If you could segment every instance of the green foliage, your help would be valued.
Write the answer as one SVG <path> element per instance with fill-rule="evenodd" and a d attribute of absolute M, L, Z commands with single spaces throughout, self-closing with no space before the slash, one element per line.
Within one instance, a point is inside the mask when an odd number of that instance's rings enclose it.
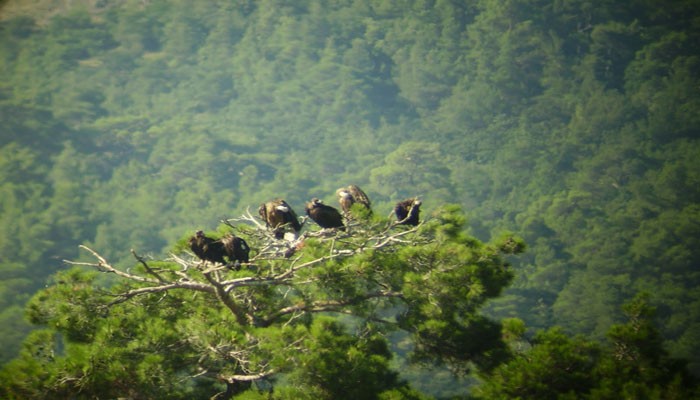
<path fill-rule="evenodd" d="M 628 320 L 625 324 L 615 324 L 608 333 L 610 343 L 604 346 L 580 336 L 569 338 L 558 328 L 539 332 L 531 342 L 531 347 L 517 354 L 509 361 L 484 378 L 484 382 L 476 391 L 476 398 L 492 399 L 497 398 L 567 399 L 656 398 L 673 399 L 696 398 L 700 395 L 700 387 L 690 378 L 684 361 L 668 357 L 663 348 L 660 335 L 653 322 L 655 312 L 648 304 L 649 295 L 639 295 L 623 307 Z"/>
<path fill-rule="evenodd" d="M 303 395 L 308 397 L 311 392 L 316 397 L 335 399 L 365 399 L 382 398 L 381 393 L 398 385 L 398 374 L 388 369 L 388 362 L 391 357 L 385 338 L 377 333 L 371 332 L 371 328 L 362 332 L 360 336 L 348 335 L 345 327 L 334 319 L 326 318 L 318 318 L 310 328 L 308 342 L 303 344 L 307 351 L 296 361 L 298 365 L 284 378 L 293 386 L 304 387 Z"/>
<path fill-rule="evenodd" d="M 539 333 L 533 340 L 531 350 L 498 368 L 494 372 L 477 391 L 477 398 L 528 398 L 537 399 L 574 398 L 581 393 L 587 392 L 594 383 L 590 371 L 595 365 L 598 350 L 595 344 L 587 341 L 581 337 L 569 338 L 558 329 L 554 329 Z"/>
<path fill-rule="evenodd" d="M 154 0 L 146 2 L 130 1 L 69 2 L 49 9 L 5 1 L 0 22 L 0 179 L 0 306 L 1 363 L 10 360 L 20 349 L 19 340 L 29 329 L 17 310 L 62 266 L 61 259 L 78 259 L 77 245 L 86 243 L 123 268 L 132 263 L 129 249 L 163 258 L 185 231 L 212 230 L 220 221 L 272 198 L 283 197 L 299 212 L 312 196 L 332 204 L 335 188 L 354 182 L 371 195 L 375 216 L 385 217 L 399 200 L 420 195 L 427 215 L 437 204 L 458 203 L 466 211 L 472 234 L 487 241 L 512 264 L 513 285 L 487 307 L 497 317 L 520 317 L 534 330 L 559 325 L 566 331 L 603 340 L 610 327 L 623 319 L 619 305 L 641 289 L 652 293 L 650 302 L 658 307 L 662 340 L 674 356 L 689 357 L 693 372 L 700 372 L 700 305 L 697 220 L 700 182 L 698 161 L 700 44 L 698 9 L 693 0 L 615 2 L 578 0 L 550 3 L 535 0 L 462 2 L 453 0 L 233 1 L 190 2 Z M 342 278 L 342 262 L 325 272 L 336 291 L 351 293 L 361 289 Z M 453 222 L 444 219 L 433 235 L 453 235 Z M 439 335 L 447 327 L 429 326 L 424 331 Z M 480 323 L 457 320 L 445 326 Z M 508 254 L 527 251 L 512 261 Z"/>
<path fill-rule="evenodd" d="M 313 231 L 309 226 L 296 244 L 274 239 L 264 225 L 248 214 L 240 218 L 250 226 L 221 225 L 216 235 L 232 231 L 244 237 L 253 249 L 251 262 L 238 269 L 194 260 L 181 239 L 174 247 L 175 253 L 169 260 L 153 261 L 136 255 L 138 264 L 124 271 L 115 268 L 100 255 L 85 247 L 98 261 L 76 263 L 95 269 L 91 272 L 79 267 L 56 274 L 50 286 L 38 292 L 26 307 L 30 322 L 47 327 L 52 336 L 45 346 L 54 348 L 53 357 L 42 365 L 45 383 L 30 378 L 31 389 L 46 396 L 114 397 L 127 394 L 136 397 L 192 398 L 207 393 L 225 398 L 274 386 L 276 398 L 316 398 L 419 399 L 424 397 L 399 378 L 399 373 L 392 369 L 388 334 L 400 329 L 413 341 L 413 358 L 435 365 L 443 364 L 458 372 L 472 367 L 491 368 L 506 354 L 499 324 L 477 313 L 486 301 L 497 296 L 513 277 L 497 245 L 484 244 L 463 232 L 465 219 L 457 206 L 437 210 L 435 219 L 416 227 L 406 227 L 380 217 L 349 222 L 347 232 Z M 7 366 L 32 375 L 32 365 L 40 362 L 34 353 L 21 353 L 18 361 Z M 2 384 L 5 397 L 21 397 L 29 388 L 22 385 Z M 112 280 L 99 279 L 97 271 L 114 275 Z M 289 257 L 291 246 L 298 250 Z"/>

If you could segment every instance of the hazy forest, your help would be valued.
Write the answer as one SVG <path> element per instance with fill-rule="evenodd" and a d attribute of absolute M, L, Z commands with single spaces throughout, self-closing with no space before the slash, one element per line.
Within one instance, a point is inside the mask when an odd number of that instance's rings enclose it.
<path fill-rule="evenodd" d="M 0 0 L 0 392 L 1 398 L 243 398 L 247 399 L 610 398 L 684 399 L 698 396 L 700 370 L 700 9 L 696 0 L 210 0 Z M 303 217 L 305 203 L 315 196 L 337 208 L 336 189 L 352 183 L 361 186 L 372 200 L 373 215 L 354 210 L 353 227 L 330 234 L 307 220 L 305 246 L 288 259 L 276 257 L 277 243 L 255 224 L 259 204 L 281 196 Z M 250 243 L 254 262 L 240 270 L 208 267 L 194 259 L 184 243 L 198 228 L 215 237 L 233 231 Z M 397 201 L 416 196 L 422 200 L 421 226 L 394 226 L 390 214 Z"/>

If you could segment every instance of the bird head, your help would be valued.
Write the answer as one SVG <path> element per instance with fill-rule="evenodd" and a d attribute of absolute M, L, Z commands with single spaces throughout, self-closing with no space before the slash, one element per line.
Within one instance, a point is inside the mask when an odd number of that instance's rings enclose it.
<path fill-rule="evenodd" d="M 350 193 L 347 189 L 343 188 L 341 188 L 336 191 L 336 195 L 341 198 L 348 198 L 352 197 Z"/>

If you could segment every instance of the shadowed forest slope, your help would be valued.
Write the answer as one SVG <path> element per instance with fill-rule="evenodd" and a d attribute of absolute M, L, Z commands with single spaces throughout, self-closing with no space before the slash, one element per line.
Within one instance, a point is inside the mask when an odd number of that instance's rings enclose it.
<path fill-rule="evenodd" d="M 298 210 L 313 196 L 334 204 L 334 189 L 347 183 L 359 183 L 371 197 L 376 211 L 386 216 L 397 200 L 420 195 L 427 213 L 439 203 L 459 203 L 469 216 L 472 235 L 485 239 L 506 229 L 523 237 L 530 247 L 515 266 L 514 285 L 489 307 L 493 315 L 520 317 L 533 329 L 561 325 L 565 331 L 600 338 L 621 318 L 620 305 L 639 291 L 651 292 L 666 346 L 673 355 L 692 358 L 695 373 L 700 371 L 700 103 L 700 15 L 694 1 L 552 2 L 535 0 L 501 1 L 319 1 L 99 1 L 51 10 L 50 16 L 12 12 L 0 21 L 0 291 L 0 336 L 3 340 L 2 362 L 13 357 L 29 328 L 22 318 L 24 302 L 63 266 L 61 259 L 77 259 L 79 243 L 99 249 L 108 259 L 129 265 L 129 249 L 161 255 L 185 232 L 214 228 L 222 218 L 236 216 L 268 199 L 282 196 Z"/>

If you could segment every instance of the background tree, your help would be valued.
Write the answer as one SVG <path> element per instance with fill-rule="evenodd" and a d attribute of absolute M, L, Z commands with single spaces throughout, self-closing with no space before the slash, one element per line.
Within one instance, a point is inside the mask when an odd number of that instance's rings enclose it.
<path fill-rule="evenodd" d="M 504 230 L 518 233 L 530 244 L 528 254 L 513 261 L 514 284 L 488 307 L 496 317 L 521 317 L 532 330 L 560 325 L 565 333 L 604 341 L 610 326 L 624 320 L 620 305 L 641 289 L 651 293 L 665 345 L 673 356 L 690 357 L 692 370 L 698 373 L 700 302 L 697 241 L 699 94 L 698 8 L 693 0 L 615 2 L 515 0 L 511 1 L 395 0 L 210 1 L 196 6 L 180 1 L 113 1 L 30 2 L 6 0 L 0 13 L 0 162 L 0 216 L 5 227 L 0 235 L 0 293 L 2 312 L 0 361 L 16 356 L 28 327 L 19 310 L 62 264 L 61 258 L 78 259 L 78 244 L 89 245 L 122 269 L 134 263 L 129 248 L 163 259 L 184 232 L 214 227 L 220 219 L 272 198 L 284 197 L 298 210 L 313 196 L 331 203 L 336 188 L 355 182 L 369 192 L 378 215 L 387 215 L 401 194 L 424 196 L 426 212 L 432 205 L 457 201 L 468 214 L 468 230 L 483 241 Z M 415 155 L 413 182 L 404 178 L 409 164 L 400 160 L 406 149 Z"/>
<path fill-rule="evenodd" d="M 514 356 L 511 360 L 495 369 L 490 375 L 484 376 L 484 382 L 476 391 L 476 398 L 520 398 L 527 399 L 556 398 L 657 398 L 674 399 L 699 398 L 700 389 L 689 374 L 684 360 L 669 357 L 663 346 L 659 332 L 655 327 L 653 319 L 655 312 L 648 304 L 648 295 L 638 295 L 623 307 L 628 320 L 625 324 L 614 324 L 608 333 L 609 342 L 603 345 L 579 336 L 572 338 L 568 337 L 556 328 L 538 333 L 527 348 Z"/>

